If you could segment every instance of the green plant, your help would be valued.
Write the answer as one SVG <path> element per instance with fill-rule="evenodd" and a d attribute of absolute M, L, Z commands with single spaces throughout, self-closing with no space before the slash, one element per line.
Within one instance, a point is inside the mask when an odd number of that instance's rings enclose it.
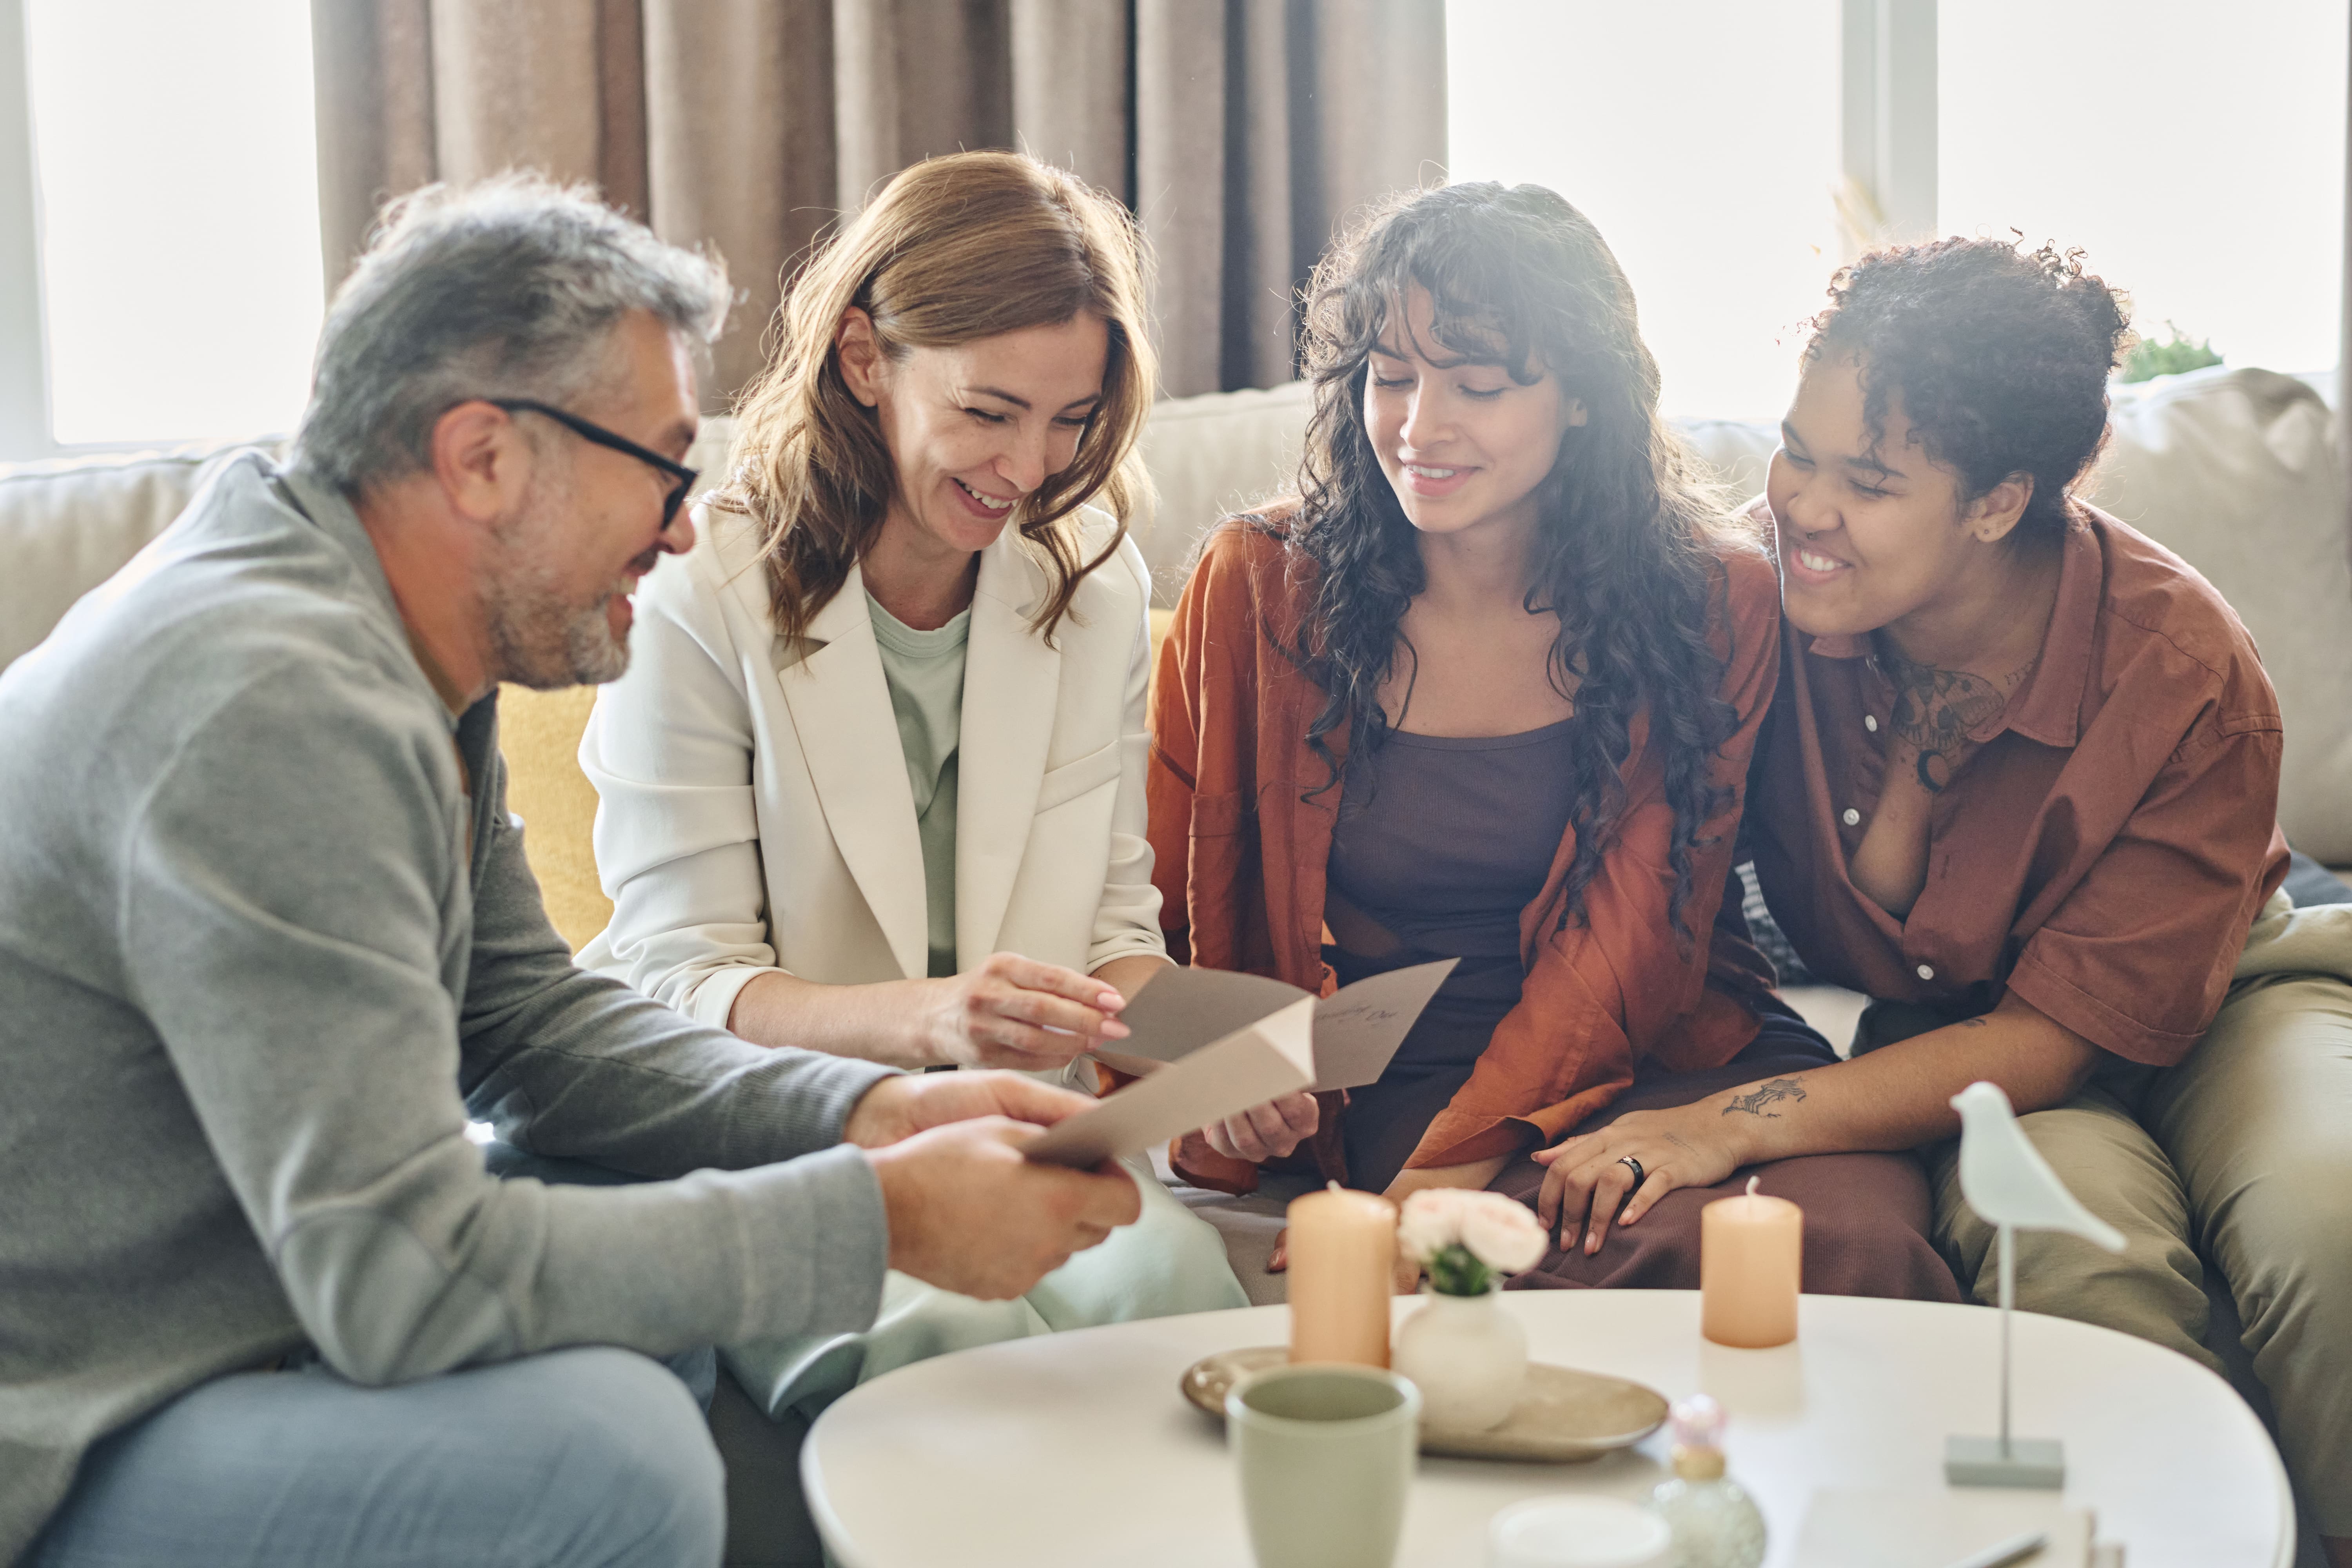
<path fill-rule="evenodd" d="M 2169 338 L 2161 343 L 2149 337 L 2139 340 L 2128 353 L 2119 378 L 2127 383 L 2146 381 L 2156 376 L 2179 374 L 2224 363 L 2222 357 L 2212 351 L 2207 339 L 2190 342 L 2168 319 L 2165 323 Z"/>
<path fill-rule="evenodd" d="M 1547 1233 L 1528 1205 L 1500 1194 L 1450 1188 L 1430 1188 L 1410 1194 L 1400 1213 L 1398 1241 L 1402 1255 L 1426 1268 L 1435 1290 L 1445 1295 L 1483 1295 L 1501 1275 L 1532 1269 L 1547 1249 Z"/>
<path fill-rule="evenodd" d="M 1493 1288 L 1501 1272 L 1482 1261 L 1466 1246 L 1456 1244 L 1443 1248 L 1426 1265 L 1433 1289 L 1438 1293 L 1455 1296 L 1481 1296 Z"/>

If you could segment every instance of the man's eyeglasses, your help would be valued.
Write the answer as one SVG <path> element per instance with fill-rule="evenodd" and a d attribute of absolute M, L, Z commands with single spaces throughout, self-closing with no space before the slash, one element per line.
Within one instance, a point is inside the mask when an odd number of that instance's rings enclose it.
<path fill-rule="evenodd" d="M 564 426 L 583 439 L 636 458 L 676 480 L 665 498 L 660 528 L 667 531 L 698 476 L 697 470 L 688 468 L 598 425 L 554 406 L 530 399 L 488 398 L 481 400 L 505 411 L 532 411 Z"/>

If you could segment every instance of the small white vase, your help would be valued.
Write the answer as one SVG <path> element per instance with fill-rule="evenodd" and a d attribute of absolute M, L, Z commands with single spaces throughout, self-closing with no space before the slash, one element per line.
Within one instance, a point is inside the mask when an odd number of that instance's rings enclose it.
<path fill-rule="evenodd" d="M 1526 1333 L 1515 1316 L 1500 1308 L 1497 1290 L 1474 1297 L 1434 1293 L 1400 1327 L 1391 1352 L 1391 1369 L 1413 1382 L 1422 1393 L 1425 1426 L 1460 1430 L 1486 1430 L 1507 1420 L 1524 1389 L 1528 1363 Z"/>

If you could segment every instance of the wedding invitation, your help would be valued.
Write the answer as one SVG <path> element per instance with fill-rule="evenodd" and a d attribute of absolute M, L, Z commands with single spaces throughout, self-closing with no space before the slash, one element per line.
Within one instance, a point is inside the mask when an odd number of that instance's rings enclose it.
<path fill-rule="evenodd" d="M 1331 1090 L 1365 1086 L 1378 1079 L 1413 1024 L 1458 961 L 1451 958 L 1368 976 L 1325 999 L 1271 977 L 1222 970 L 1179 967 L 1158 974 L 1118 1016 L 1129 1031 L 1128 1038 L 1103 1044 L 1090 1054 L 1120 1072 L 1144 1078 L 1302 1000 L 1313 1002 L 1314 1089 Z"/>
<path fill-rule="evenodd" d="M 1181 967 L 1156 975 L 1119 1016 L 1131 1033 L 1092 1052 L 1097 1060 L 1138 1079 L 1095 1106 L 1059 1123 L 1026 1149 L 1027 1158 L 1083 1167 L 1144 1150 L 1248 1108 L 1300 1089 L 1331 1090 L 1361 1086 L 1378 1079 L 1456 960 L 1449 959 L 1368 977 L 1326 999 L 1265 976 Z"/>

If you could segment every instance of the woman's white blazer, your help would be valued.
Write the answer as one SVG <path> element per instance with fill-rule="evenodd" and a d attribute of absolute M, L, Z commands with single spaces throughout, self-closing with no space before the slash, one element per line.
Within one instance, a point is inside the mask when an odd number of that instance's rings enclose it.
<path fill-rule="evenodd" d="M 856 570 L 793 646 L 775 635 L 752 525 L 739 514 L 701 508 L 693 551 L 661 562 L 638 592 L 629 673 L 601 690 L 581 746 L 580 763 L 600 795 L 593 845 L 614 919 L 579 960 L 709 1024 L 724 1027 L 738 992 L 758 973 L 778 969 L 820 984 L 857 984 L 925 975 L 928 963 L 926 887 L 912 795 L 860 574 Z M 1029 627 L 1048 578 L 1010 528 L 982 557 L 970 625 L 961 724 L 956 859 L 956 943 L 961 968 L 1004 949 L 1087 973 L 1122 955 L 1162 952 L 1145 802 L 1149 571 L 1131 540 L 1084 581 L 1051 646 Z M 1080 514 L 1083 560 L 1101 552 L 1115 524 L 1090 510 Z"/>

